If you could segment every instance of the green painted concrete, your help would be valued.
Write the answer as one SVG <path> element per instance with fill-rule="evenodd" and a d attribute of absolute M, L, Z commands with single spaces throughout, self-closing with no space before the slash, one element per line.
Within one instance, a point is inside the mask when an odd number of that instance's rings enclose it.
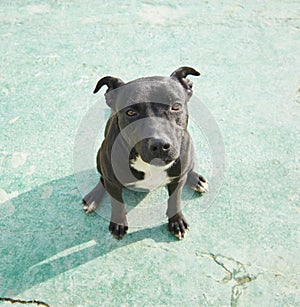
<path fill-rule="evenodd" d="M 41 301 L 54 306 L 299 306 L 299 134 L 300 42 L 299 1 L 124 1 L 0 1 L 1 68 L 0 75 L 1 140 L 0 147 L 0 231 L 0 296 L 16 299 Z M 212 112 L 221 130 L 226 151 L 226 171 L 222 188 L 212 206 L 204 212 L 200 209 L 205 197 L 191 199 L 183 211 L 192 226 L 185 240 L 177 241 L 168 233 L 164 221 L 155 226 L 134 228 L 119 243 L 108 234 L 108 221 L 97 214 L 86 216 L 81 208 L 81 197 L 75 180 L 72 160 L 75 135 L 82 119 L 91 107 L 101 99 L 102 92 L 96 97 L 91 94 L 98 77 L 109 74 L 128 80 L 147 75 L 167 75 L 181 65 L 190 65 L 202 71 L 201 78 L 193 78 L 196 95 Z M 193 133 L 196 146 L 202 143 L 200 135 Z M 205 162 L 200 172 L 210 178 Z M 11 305 L 7 302 L 0 302 L 1 306 Z M 195 116 L 200 122 L 201 113 Z M 144 201 L 150 203 L 155 197 Z"/>

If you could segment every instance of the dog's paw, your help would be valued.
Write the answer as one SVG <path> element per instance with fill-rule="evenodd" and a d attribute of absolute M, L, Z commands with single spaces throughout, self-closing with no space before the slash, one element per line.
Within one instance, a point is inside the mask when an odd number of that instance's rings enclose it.
<path fill-rule="evenodd" d="M 117 239 L 119 240 L 122 239 L 127 232 L 128 230 L 128 224 L 126 219 L 125 221 L 124 221 L 120 223 L 115 223 L 111 221 L 109 226 L 109 230 L 112 235 Z"/>
<path fill-rule="evenodd" d="M 87 213 L 91 213 L 95 211 L 96 211 L 96 210 L 98 206 L 98 204 L 94 201 L 93 201 L 90 203 L 88 203 L 84 198 L 82 201 L 82 205 L 85 212 Z"/>
<path fill-rule="evenodd" d="M 187 181 L 187 185 L 193 190 L 197 192 L 202 194 L 208 191 L 208 182 L 204 177 L 193 171 L 191 171 L 188 175 Z"/>
<path fill-rule="evenodd" d="M 189 226 L 184 217 L 182 213 L 179 213 L 177 214 L 171 218 L 169 218 L 168 227 L 169 231 L 176 237 L 180 240 L 181 239 L 185 236 L 189 228 Z"/>
<path fill-rule="evenodd" d="M 101 181 L 100 181 L 92 191 L 85 196 L 84 197 L 82 201 L 83 208 L 86 213 L 91 213 L 95 211 L 97 211 L 96 210 L 102 201 L 103 197 L 104 197 L 105 191 L 104 187 Z"/>

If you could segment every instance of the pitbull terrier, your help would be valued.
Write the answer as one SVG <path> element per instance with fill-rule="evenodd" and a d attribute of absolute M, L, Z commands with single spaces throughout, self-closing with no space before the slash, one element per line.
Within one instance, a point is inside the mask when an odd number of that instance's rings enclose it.
<path fill-rule="evenodd" d="M 93 212 L 100 203 L 105 189 L 110 194 L 112 211 L 109 229 L 114 238 L 120 239 L 125 235 L 128 229 L 125 206 L 122 195 L 122 190 L 126 188 L 147 191 L 152 190 L 160 186 L 167 186 L 169 195 L 167 213 L 169 231 L 175 236 L 180 239 L 184 237 L 188 228 L 188 224 L 181 210 L 181 192 L 185 183 L 192 189 L 200 193 L 205 193 L 208 188 L 206 179 L 194 171 L 194 150 L 192 140 L 187 130 L 188 122 L 188 102 L 192 94 L 192 82 L 185 77 L 189 75 L 200 76 L 199 72 L 190 67 L 180 67 L 168 77 L 159 76 L 142 78 L 126 83 L 118 78 L 107 76 L 98 81 L 94 93 L 98 92 L 104 84 L 108 87 L 105 95 L 106 101 L 112 112 L 105 129 L 104 140 L 97 154 L 97 168 L 101 176 L 100 181 L 96 187 L 82 199 L 85 212 Z"/>

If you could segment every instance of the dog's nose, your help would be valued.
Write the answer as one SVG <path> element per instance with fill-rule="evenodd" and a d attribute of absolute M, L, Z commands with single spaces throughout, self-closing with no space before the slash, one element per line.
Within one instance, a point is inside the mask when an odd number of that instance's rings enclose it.
<path fill-rule="evenodd" d="M 151 152 L 154 153 L 160 153 L 164 152 L 167 153 L 170 149 L 171 145 L 168 143 L 160 139 L 150 139 L 149 142 L 149 147 Z"/>

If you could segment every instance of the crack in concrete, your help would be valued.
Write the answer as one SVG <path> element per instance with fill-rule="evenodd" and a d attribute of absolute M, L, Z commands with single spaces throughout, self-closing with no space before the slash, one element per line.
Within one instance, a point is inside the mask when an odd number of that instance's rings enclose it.
<path fill-rule="evenodd" d="M 253 275 L 249 274 L 246 269 L 244 264 L 237 260 L 233 258 L 227 257 L 222 255 L 204 252 L 196 252 L 196 256 L 207 257 L 211 259 L 226 272 L 226 276 L 221 280 L 216 280 L 210 276 L 206 276 L 211 278 L 217 282 L 224 284 L 234 280 L 235 284 L 231 288 L 231 292 L 230 307 L 236 307 L 239 299 L 243 292 L 243 290 L 247 288 L 246 284 L 251 282 L 255 280 L 263 272 L 257 273 L 259 274 Z M 224 265 L 224 260 L 235 263 L 235 266 L 230 270 L 225 263 Z"/>
<path fill-rule="evenodd" d="M 210 252 L 196 251 L 195 254 L 196 256 L 205 257 L 211 259 L 219 266 L 225 271 L 226 275 L 222 280 L 218 280 L 208 275 L 204 275 L 208 278 L 210 278 L 217 282 L 222 284 L 226 284 L 231 281 L 235 283 L 231 288 L 230 307 L 237 307 L 238 301 L 241 296 L 243 292 L 247 287 L 247 284 L 257 279 L 257 277 L 260 275 L 265 273 L 261 271 L 255 275 L 248 273 L 245 267 L 246 265 L 236 259 L 219 254 L 214 254 Z M 160 249 L 168 252 L 172 252 L 176 253 L 176 250 L 166 247 L 158 246 L 160 245 L 143 244 L 144 247 Z M 224 262 L 228 261 L 234 264 L 231 269 Z M 204 294 L 204 296 L 208 305 L 207 297 Z M 249 266 L 252 264 L 246 264 Z"/>
<path fill-rule="evenodd" d="M 204 292 L 203 294 L 202 294 L 205 302 L 205 306 L 209 306 L 209 304 L 206 296 Z"/>
<path fill-rule="evenodd" d="M 35 305 L 40 306 L 50 307 L 50 305 L 44 302 L 35 300 L 31 300 L 27 301 L 19 299 L 15 299 L 6 297 L 0 297 L 0 303 L 1 301 L 6 302 L 8 302 L 12 304 L 17 304 L 15 303 L 23 304 L 27 304 L 27 305 L 31 304 Z"/>
<path fill-rule="evenodd" d="M 223 268 L 226 272 L 227 276 L 224 277 L 222 281 L 223 283 L 227 283 L 228 281 L 232 280 L 233 276 L 233 273 L 221 262 L 217 260 L 217 256 L 211 253 L 209 253 L 209 254 L 216 264 L 217 264 Z"/>

